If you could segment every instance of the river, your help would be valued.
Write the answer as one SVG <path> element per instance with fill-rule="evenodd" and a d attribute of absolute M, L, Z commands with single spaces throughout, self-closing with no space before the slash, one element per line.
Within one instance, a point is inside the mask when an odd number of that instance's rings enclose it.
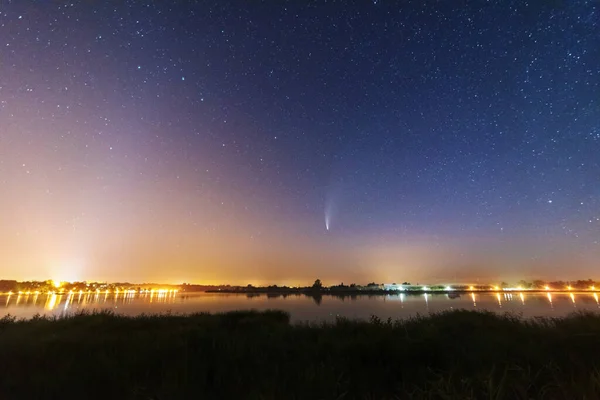
<path fill-rule="evenodd" d="M 0 296 L 0 317 L 10 314 L 20 318 L 30 318 L 37 314 L 53 316 L 60 316 L 81 311 L 108 310 L 127 315 L 166 313 L 221 312 L 246 309 L 280 309 L 290 313 L 293 321 L 333 321 L 338 317 L 357 319 L 368 319 L 372 314 L 384 319 L 390 318 L 395 319 L 455 309 L 486 310 L 500 313 L 511 312 L 527 317 L 547 316 L 558 317 L 582 310 L 600 312 L 599 294 L 589 292 L 535 293 L 519 292 L 443 294 L 411 294 L 337 297 L 333 296 L 312 297 L 303 295 L 280 296 L 210 293 L 125 294 L 103 293 L 51 295 L 41 294 Z"/>

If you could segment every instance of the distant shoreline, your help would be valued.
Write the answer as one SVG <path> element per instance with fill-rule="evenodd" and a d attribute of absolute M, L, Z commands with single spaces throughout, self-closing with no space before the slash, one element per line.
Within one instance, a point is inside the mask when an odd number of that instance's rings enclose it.
<path fill-rule="evenodd" d="M 274 294 L 281 295 L 286 294 L 295 295 L 293 294 L 314 296 L 319 295 L 395 295 L 406 294 L 410 295 L 429 294 L 476 294 L 480 293 L 489 294 L 524 293 L 578 294 L 579 293 L 598 293 L 600 290 L 587 290 L 583 289 L 571 290 L 549 290 L 539 289 L 505 290 L 501 289 L 497 290 L 490 289 L 486 290 L 465 290 L 461 289 L 445 290 L 334 290 L 324 289 L 319 291 L 302 289 L 262 289 L 258 288 L 244 289 L 217 289 L 204 291 L 204 293 L 246 294 Z"/>

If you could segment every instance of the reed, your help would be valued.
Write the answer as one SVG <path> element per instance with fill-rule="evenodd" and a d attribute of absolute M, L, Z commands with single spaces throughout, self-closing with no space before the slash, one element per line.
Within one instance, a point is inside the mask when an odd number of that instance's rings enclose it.
<path fill-rule="evenodd" d="M 561 318 L 525 319 L 515 315 L 459 310 L 395 321 L 373 317 L 368 321 L 338 320 L 334 323 L 290 324 L 289 314 L 279 311 L 242 311 L 220 314 L 122 316 L 108 312 L 82 313 L 63 318 L 36 317 L 29 320 L 19 320 L 9 316 L 0 319 L 0 399 L 102 398 L 129 399 L 526 399 L 600 399 L 600 314 L 580 313 Z"/>

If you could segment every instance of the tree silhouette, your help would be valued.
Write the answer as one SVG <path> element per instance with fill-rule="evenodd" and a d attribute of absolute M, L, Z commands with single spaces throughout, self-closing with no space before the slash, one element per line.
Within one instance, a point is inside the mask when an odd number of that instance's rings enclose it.
<path fill-rule="evenodd" d="M 533 284 L 524 280 L 520 280 L 518 283 L 518 286 L 522 287 L 524 289 L 530 289 L 533 285 Z"/>
<path fill-rule="evenodd" d="M 538 279 L 533 281 L 533 287 L 537 289 L 541 289 L 545 288 L 546 284 L 546 282 Z"/>
<path fill-rule="evenodd" d="M 323 288 L 322 283 L 320 279 L 316 279 L 312 287 L 313 289 L 317 289 L 319 290 Z"/>

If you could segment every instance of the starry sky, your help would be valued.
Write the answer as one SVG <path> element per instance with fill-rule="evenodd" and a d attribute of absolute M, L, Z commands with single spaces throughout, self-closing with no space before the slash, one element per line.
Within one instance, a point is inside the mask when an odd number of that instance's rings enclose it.
<path fill-rule="evenodd" d="M 328 284 L 343 282 L 462 281 L 533 278 L 597 278 L 600 244 L 600 1 L 225 1 L 61 1 L 0 1 L 0 263 L 4 279 L 114 280 L 248 284 L 308 284 L 318 277 Z"/>

